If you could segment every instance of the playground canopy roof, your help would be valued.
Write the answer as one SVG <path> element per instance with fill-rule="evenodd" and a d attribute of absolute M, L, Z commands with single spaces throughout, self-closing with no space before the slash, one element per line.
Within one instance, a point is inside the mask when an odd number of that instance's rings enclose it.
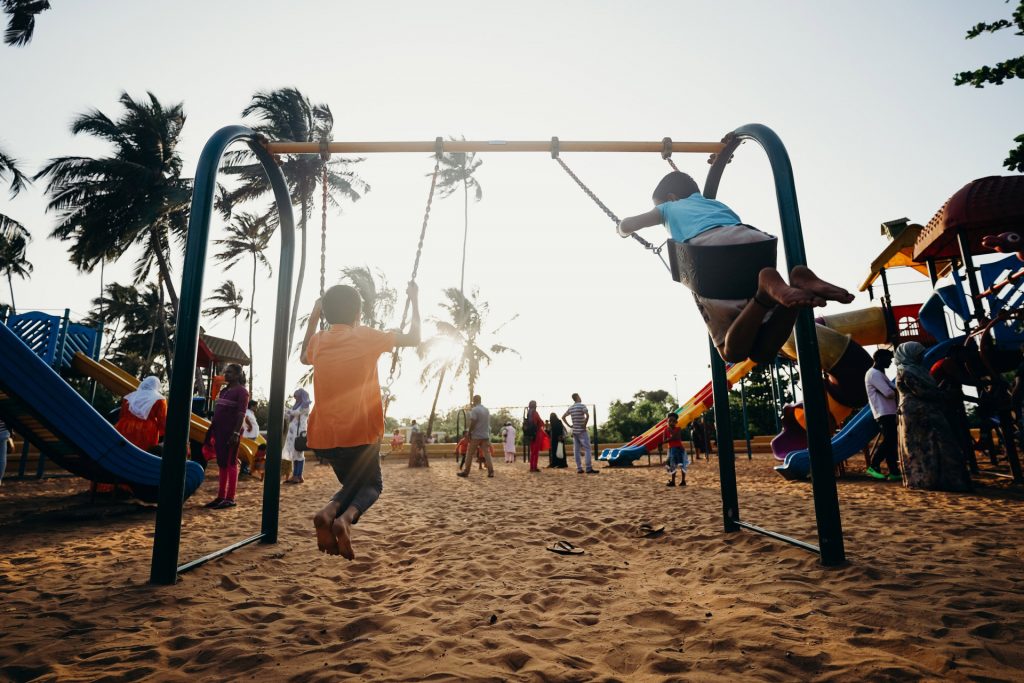
<path fill-rule="evenodd" d="M 923 230 L 914 246 L 914 261 L 923 261 L 930 258 L 952 258 L 960 255 L 957 233 L 963 229 L 971 254 L 985 254 L 993 251 L 982 246 L 981 240 L 984 236 L 1010 230 L 1024 228 L 1024 176 L 990 176 L 972 181 L 951 196 Z"/>
<path fill-rule="evenodd" d="M 204 333 L 200 335 L 200 349 L 204 344 L 210 355 L 208 359 L 201 353 L 197 355 L 197 367 L 208 367 L 213 363 L 219 364 L 228 363 L 237 363 L 241 365 L 249 365 L 251 361 L 247 355 L 235 341 L 215 337 Z"/>
<path fill-rule="evenodd" d="M 913 253 L 914 246 L 924 228 L 918 224 L 908 224 L 872 262 L 869 274 L 859 287 L 859 291 L 866 291 L 875 281 L 879 277 L 882 270 L 900 267 L 909 267 L 926 276 L 928 275 L 927 266 L 914 260 Z M 948 260 L 936 265 L 939 278 L 948 273 L 950 264 Z"/>

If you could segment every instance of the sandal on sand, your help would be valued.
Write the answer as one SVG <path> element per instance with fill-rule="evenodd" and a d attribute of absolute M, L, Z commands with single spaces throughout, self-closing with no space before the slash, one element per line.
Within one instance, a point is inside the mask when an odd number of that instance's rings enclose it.
<path fill-rule="evenodd" d="M 659 525 L 656 526 L 649 523 L 644 523 L 639 525 L 636 535 L 643 538 L 654 538 L 663 534 L 665 530 L 665 525 Z"/>
<path fill-rule="evenodd" d="M 549 551 L 563 555 L 580 555 L 584 554 L 584 550 L 575 546 L 571 543 L 567 541 L 561 540 L 545 548 Z"/>

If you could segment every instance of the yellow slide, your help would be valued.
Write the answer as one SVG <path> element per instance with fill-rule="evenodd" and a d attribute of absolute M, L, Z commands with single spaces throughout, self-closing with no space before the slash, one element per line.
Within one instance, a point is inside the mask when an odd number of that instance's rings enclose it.
<path fill-rule="evenodd" d="M 95 380 L 116 395 L 122 397 L 138 388 L 139 380 L 111 362 L 106 360 L 96 362 L 78 351 L 71 360 L 73 369 L 83 375 Z M 202 443 L 205 439 L 210 423 L 209 421 L 195 414 L 191 414 L 189 435 L 191 440 Z M 258 445 L 253 440 L 242 438 L 239 445 L 240 455 L 251 463 L 255 460 Z"/>

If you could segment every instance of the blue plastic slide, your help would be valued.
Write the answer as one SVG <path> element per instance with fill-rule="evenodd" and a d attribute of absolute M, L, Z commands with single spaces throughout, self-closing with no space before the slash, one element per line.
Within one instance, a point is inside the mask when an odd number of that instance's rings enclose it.
<path fill-rule="evenodd" d="M 158 498 L 161 459 L 139 449 L 126 440 L 70 386 L 8 328 L 0 323 L 0 418 L 48 457 L 78 476 L 98 483 L 118 483 L 130 486 L 135 496 L 144 501 L 156 502 Z M 204 478 L 203 470 L 196 462 L 186 462 L 185 499 L 200 486 Z"/>
<path fill-rule="evenodd" d="M 871 412 L 870 406 L 865 406 L 832 438 L 832 449 L 833 463 L 837 464 L 862 451 L 878 433 L 878 428 Z M 805 480 L 810 472 L 809 450 L 801 449 L 788 454 L 783 463 L 773 468 L 788 480 Z M 925 362 L 927 367 L 945 357 L 952 346 L 963 343 L 963 336 L 955 339 L 944 341 L 928 349 L 925 355 Z"/>

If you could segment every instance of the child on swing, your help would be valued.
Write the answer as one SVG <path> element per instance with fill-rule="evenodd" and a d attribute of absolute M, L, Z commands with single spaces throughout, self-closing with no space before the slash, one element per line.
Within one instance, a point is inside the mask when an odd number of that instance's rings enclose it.
<path fill-rule="evenodd" d="M 411 281 L 407 289 L 412 315 L 408 334 L 396 330 L 385 332 L 359 325 L 362 303 L 359 292 L 349 285 L 333 286 L 314 304 L 301 349 L 300 362 L 313 366 L 313 378 L 316 400 L 308 420 L 307 443 L 317 456 L 331 464 L 342 487 L 313 519 L 319 551 L 354 559 L 350 529 L 378 498 L 383 488 L 379 455 L 380 445 L 384 432 L 384 414 L 377 368 L 379 356 L 397 347 L 417 346 L 420 341 L 420 320 L 417 285 Z M 321 313 L 330 327 L 318 332 Z"/>
<path fill-rule="evenodd" d="M 775 267 L 764 267 L 758 272 L 756 293 L 750 299 L 712 299 L 693 294 L 711 337 L 722 358 L 728 362 L 738 362 L 748 358 L 760 363 L 773 359 L 791 333 L 799 309 L 822 306 L 828 301 L 850 303 L 855 298 L 846 290 L 820 279 L 807 266 L 796 266 L 790 271 L 788 285 Z M 773 240 L 772 236 L 742 222 L 726 204 L 703 197 L 695 181 L 685 173 L 675 171 L 665 176 L 656 187 L 652 197 L 655 207 L 649 212 L 621 220 L 617 227 L 618 234 L 624 238 L 643 228 L 665 224 L 674 241 L 701 246 L 731 246 Z"/>

